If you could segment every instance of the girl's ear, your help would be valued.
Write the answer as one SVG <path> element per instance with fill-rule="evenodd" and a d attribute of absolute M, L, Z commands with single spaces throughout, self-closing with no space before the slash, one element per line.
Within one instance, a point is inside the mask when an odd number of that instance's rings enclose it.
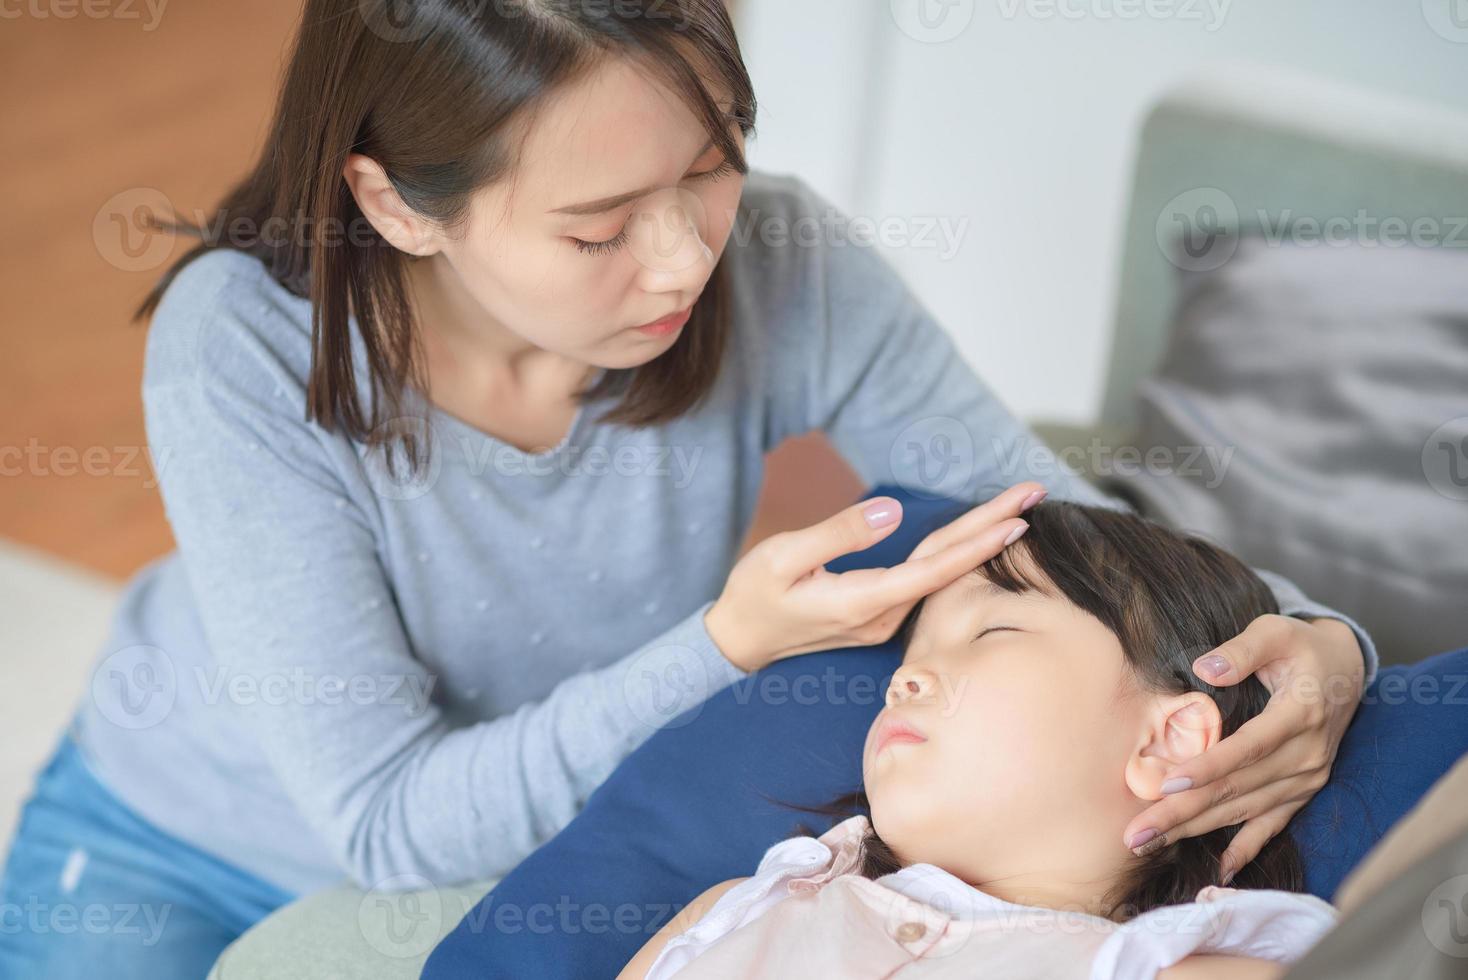
<path fill-rule="evenodd" d="M 1222 724 L 1221 715 L 1214 701 L 1201 691 L 1157 698 L 1144 713 L 1136 745 L 1126 764 L 1125 776 L 1129 790 L 1140 800 L 1157 800 L 1162 798 L 1161 786 L 1169 772 L 1178 765 L 1201 754 L 1220 740 Z"/>
<path fill-rule="evenodd" d="M 343 176 L 360 210 L 378 233 L 398 250 L 413 255 L 423 256 L 438 251 L 435 228 L 405 205 L 383 169 L 377 162 L 362 154 L 349 154 L 343 169 Z"/>

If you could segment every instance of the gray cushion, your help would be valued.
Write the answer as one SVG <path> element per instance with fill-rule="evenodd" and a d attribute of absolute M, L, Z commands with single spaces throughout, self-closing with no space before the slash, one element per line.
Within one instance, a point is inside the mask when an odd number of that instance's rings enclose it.
<path fill-rule="evenodd" d="M 1468 249 L 1327 245 L 1305 247 L 1251 237 L 1216 271 L 1185 273 L 1168 349 L 1160 370 L 1141 386 L 1138 445 L 1154 455 L 1104 461 L 1105 484 L 1167 523 L 1200 531 L 1259 566 L 1286 574 L 1313 597 L 1355 616 L 1377 641 L 1383 664 L 1414 661 L 1468 641 L 1468 373 Z"/>
<path fill-rule="evenodd" d="M 250 929 L 223 952 L 209 975 L 209 980 L 321 980 L 340 977 L 370 977 L 376 980 L 417 980 L 430 951 L 499 880 L 497 879 L 473 885 L 415 891 L 365 891 L 345 886 L 309 895 L 279 910 Z"/>

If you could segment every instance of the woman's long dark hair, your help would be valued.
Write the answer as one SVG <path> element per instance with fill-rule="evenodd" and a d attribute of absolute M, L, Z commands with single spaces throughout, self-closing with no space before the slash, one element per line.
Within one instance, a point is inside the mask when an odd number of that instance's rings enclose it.
<path fill-rule="evenodd" d="M 1129 513 L 1063 502 L 1044 502 L 1025 515 L 1031 527 L 1021 541 L 985 564 L 982 571 L 994 583 L 1011 592 L 1038 591 L 1061 595 L 1103 623 L 1117 638 L 1139 688 L 1171 695 L 1200 690 L 1215 700 L 1222 718 L 1222 734 L 1226 737 L 1263 710 L 1271 695 L 1254 676 L 1235 686 L 1218 688 L 1199 680 L 1190 667 L 1196 657 L 1241 633 L 1257 616 L 1279 611 L 1271 590 L 1247 565 L 1220 548 Z M 1109 917 L 1121 922 L 1156 907 L 1192 902 L 1200 888 L 1219 883 L 1219 860 L 1240 826 L 1236 825 L 1176 841 L 1133 861 L 1104 903 Z M 1235 887 L 1303 891 L 1303 870 L 1298 850 L 1287 832 L 1271 839 L 1253 861 L 1239 870 L 1230 884 Z M 873 829 L 863 838 L 861 874 L 871 879 L 897 871 L 904 865 Z M 802 811 L 840 817 L 871 813 L 864 788 L 819 805 L 781 804 Z M 924 603 L 919 602 L 900 625 L 896 639 L 905 653 Z M 815 835 L 803 825 L 796 833 Z M 934 522 L 945 523 L 961 510 Z"/>
<path fill-rule="evenodd" d="M 202 239 L 169 268 L 135 313 L 134 320 L 150 316 L 175 276 L 194 259 L 215 248 L 232 247 L 261 259 L 277 283 L 312 303 L 312 357 L 305 416 L 375 447 L 400 441 L 415 472 L 427 459 L 415 431 L 382 424 L 403 416 L 408 381 L 422 383 L 422 353 L 408 298 L 405 256 L 380 237 L 357 207 L 342 172 L 349 153 L 365 154 L 382 166 L 402 200 L 416 212 L 453 230 L 464 222 L 473 191 L 512 175 L 526 120 L 541 99 L 611 57 L 630 57 L 686 100 L 730 165 L 743 174 L 749 169 L 730 127 L 736 122 L 747 136 L 754 128 L 756 101 L 724 0 L 617 0 L 615 5 L 559 0 L 307 0 L 268 134 L 254 167 L 200 227 L 176 217 L 156 227 Z M 712 387 L 721 363 L 731 317 L 726 268 L 720 263 L 696 304 L 688 327 L 666 353 L 638 368 L 606 371 L 595 385 L 578 393 L 578 402 L 621 396 L 601 420 L 642 427 L 677 417 L 697 405 Z M 356 316 L 370 376 L 370 406 L 359 403 L 347 317 Z M 724 114 L 700 76 L 716 78 L 732 96 L 732 112 Z"/>

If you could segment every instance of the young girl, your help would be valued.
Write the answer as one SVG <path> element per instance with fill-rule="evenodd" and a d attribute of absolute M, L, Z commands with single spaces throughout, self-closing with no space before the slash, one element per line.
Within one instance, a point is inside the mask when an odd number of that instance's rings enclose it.
<path fill-rule="evenodd" d="M 1237 825 L 1176 842 L 1158 838 L 1131 851 L 1121 841 L 1121 828 L 1162 795 L 1166 777 L 1262 711 L 1270 694 L 1256 679 L 1222 689 L 1200 682 L 1189 667 L 1194 657 L 1277 607 L 1268 589 L 1246 566 L 1217 548 L 1126 514 L 1072 504 L 1044 503 L 1033 511 L 1023 541 L 919 604 L 902 628 L 903 659 L 864 746 L 864 787 L 824 812 L 860 810 L 819 837 L 793 837 L 770 848 L 753 876 L 712 887 L 653 938 L 624 971 L 621 978 L 785 977 L 988 976 L 1022 978 L 1266 977 L 1301 954 L 1335 922 L 1331 906 L 1303 893 L 1301 862 L 1288 835 L 1277 836 L 1223 888 L 1219 863 Z"/>
<path fill-rule="evenodd" d="M 413 0 L 308 0 L 260 157 L 195 233 L 204 240 L 169 270 L 143 308 L 152 313 L 142 388 L 148 435 L 177 549 L 139 572 L 124 594 L 74 726 L 39 781 L 8 857 L 0 908 L 142 908 L 161 929 L 64 936 L 53 930 L 0 931 L 0 976 L 202 976 L 225 944 L 291 897 L 350 879 L 365 887 L 414 888 L 501 876 L 568 823 L 611 770 L 664 722 L 776 657 L 887 640 L 915 602 L 999 551 L 1036 495 L 1097 501 L 985 388 L 857 225 L 796 179 L 750 172 L 743 155 L 757 103 L 721 0 Z M 1191 775 L 1197 785 L 1151 810 L 1135 830 L 1197 835 L 1225 821 L 1213 788 L 1223 776 L 1251 789 L 1239 856 L 1251 857 L 1305 798 L 1333 755 L 1374 658 L 1369 641 L 1283 582 L 1274 583 L 1290 624 L 1239 621 L 1240 637 L 1217 654 L 1230 684 L 1257 670 L 1349 679 L 1349 693 L 1319 713 L 1282 699 L 1268 734 L 1241 733 Z M 971 504 L 1020 484 L 939 548 L 889 571 L 827 575 L 824 563 L 890 535 L 902 517 L 890 497 L 851 507 L 824 523 L 767 540 L 735 564 L 761 488 L 764 455 L 787 436 L 823 429 L 869 485 L 893 484 Z"/>

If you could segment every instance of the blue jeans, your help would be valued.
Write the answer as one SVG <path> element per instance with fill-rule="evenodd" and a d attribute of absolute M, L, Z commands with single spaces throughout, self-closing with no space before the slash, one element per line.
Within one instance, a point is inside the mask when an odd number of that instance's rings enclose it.
<path fill-rule="evenodd" d="M 121 980 L 205 977 L 220 952 L 247 928 L 295 896 L 157 829 L 112 795 L 92 774 L 75 743 L 67 736 L 39 776 L 33 796 L 25 806 L 0 884 L 0 977 L 54 980 Z"/>

